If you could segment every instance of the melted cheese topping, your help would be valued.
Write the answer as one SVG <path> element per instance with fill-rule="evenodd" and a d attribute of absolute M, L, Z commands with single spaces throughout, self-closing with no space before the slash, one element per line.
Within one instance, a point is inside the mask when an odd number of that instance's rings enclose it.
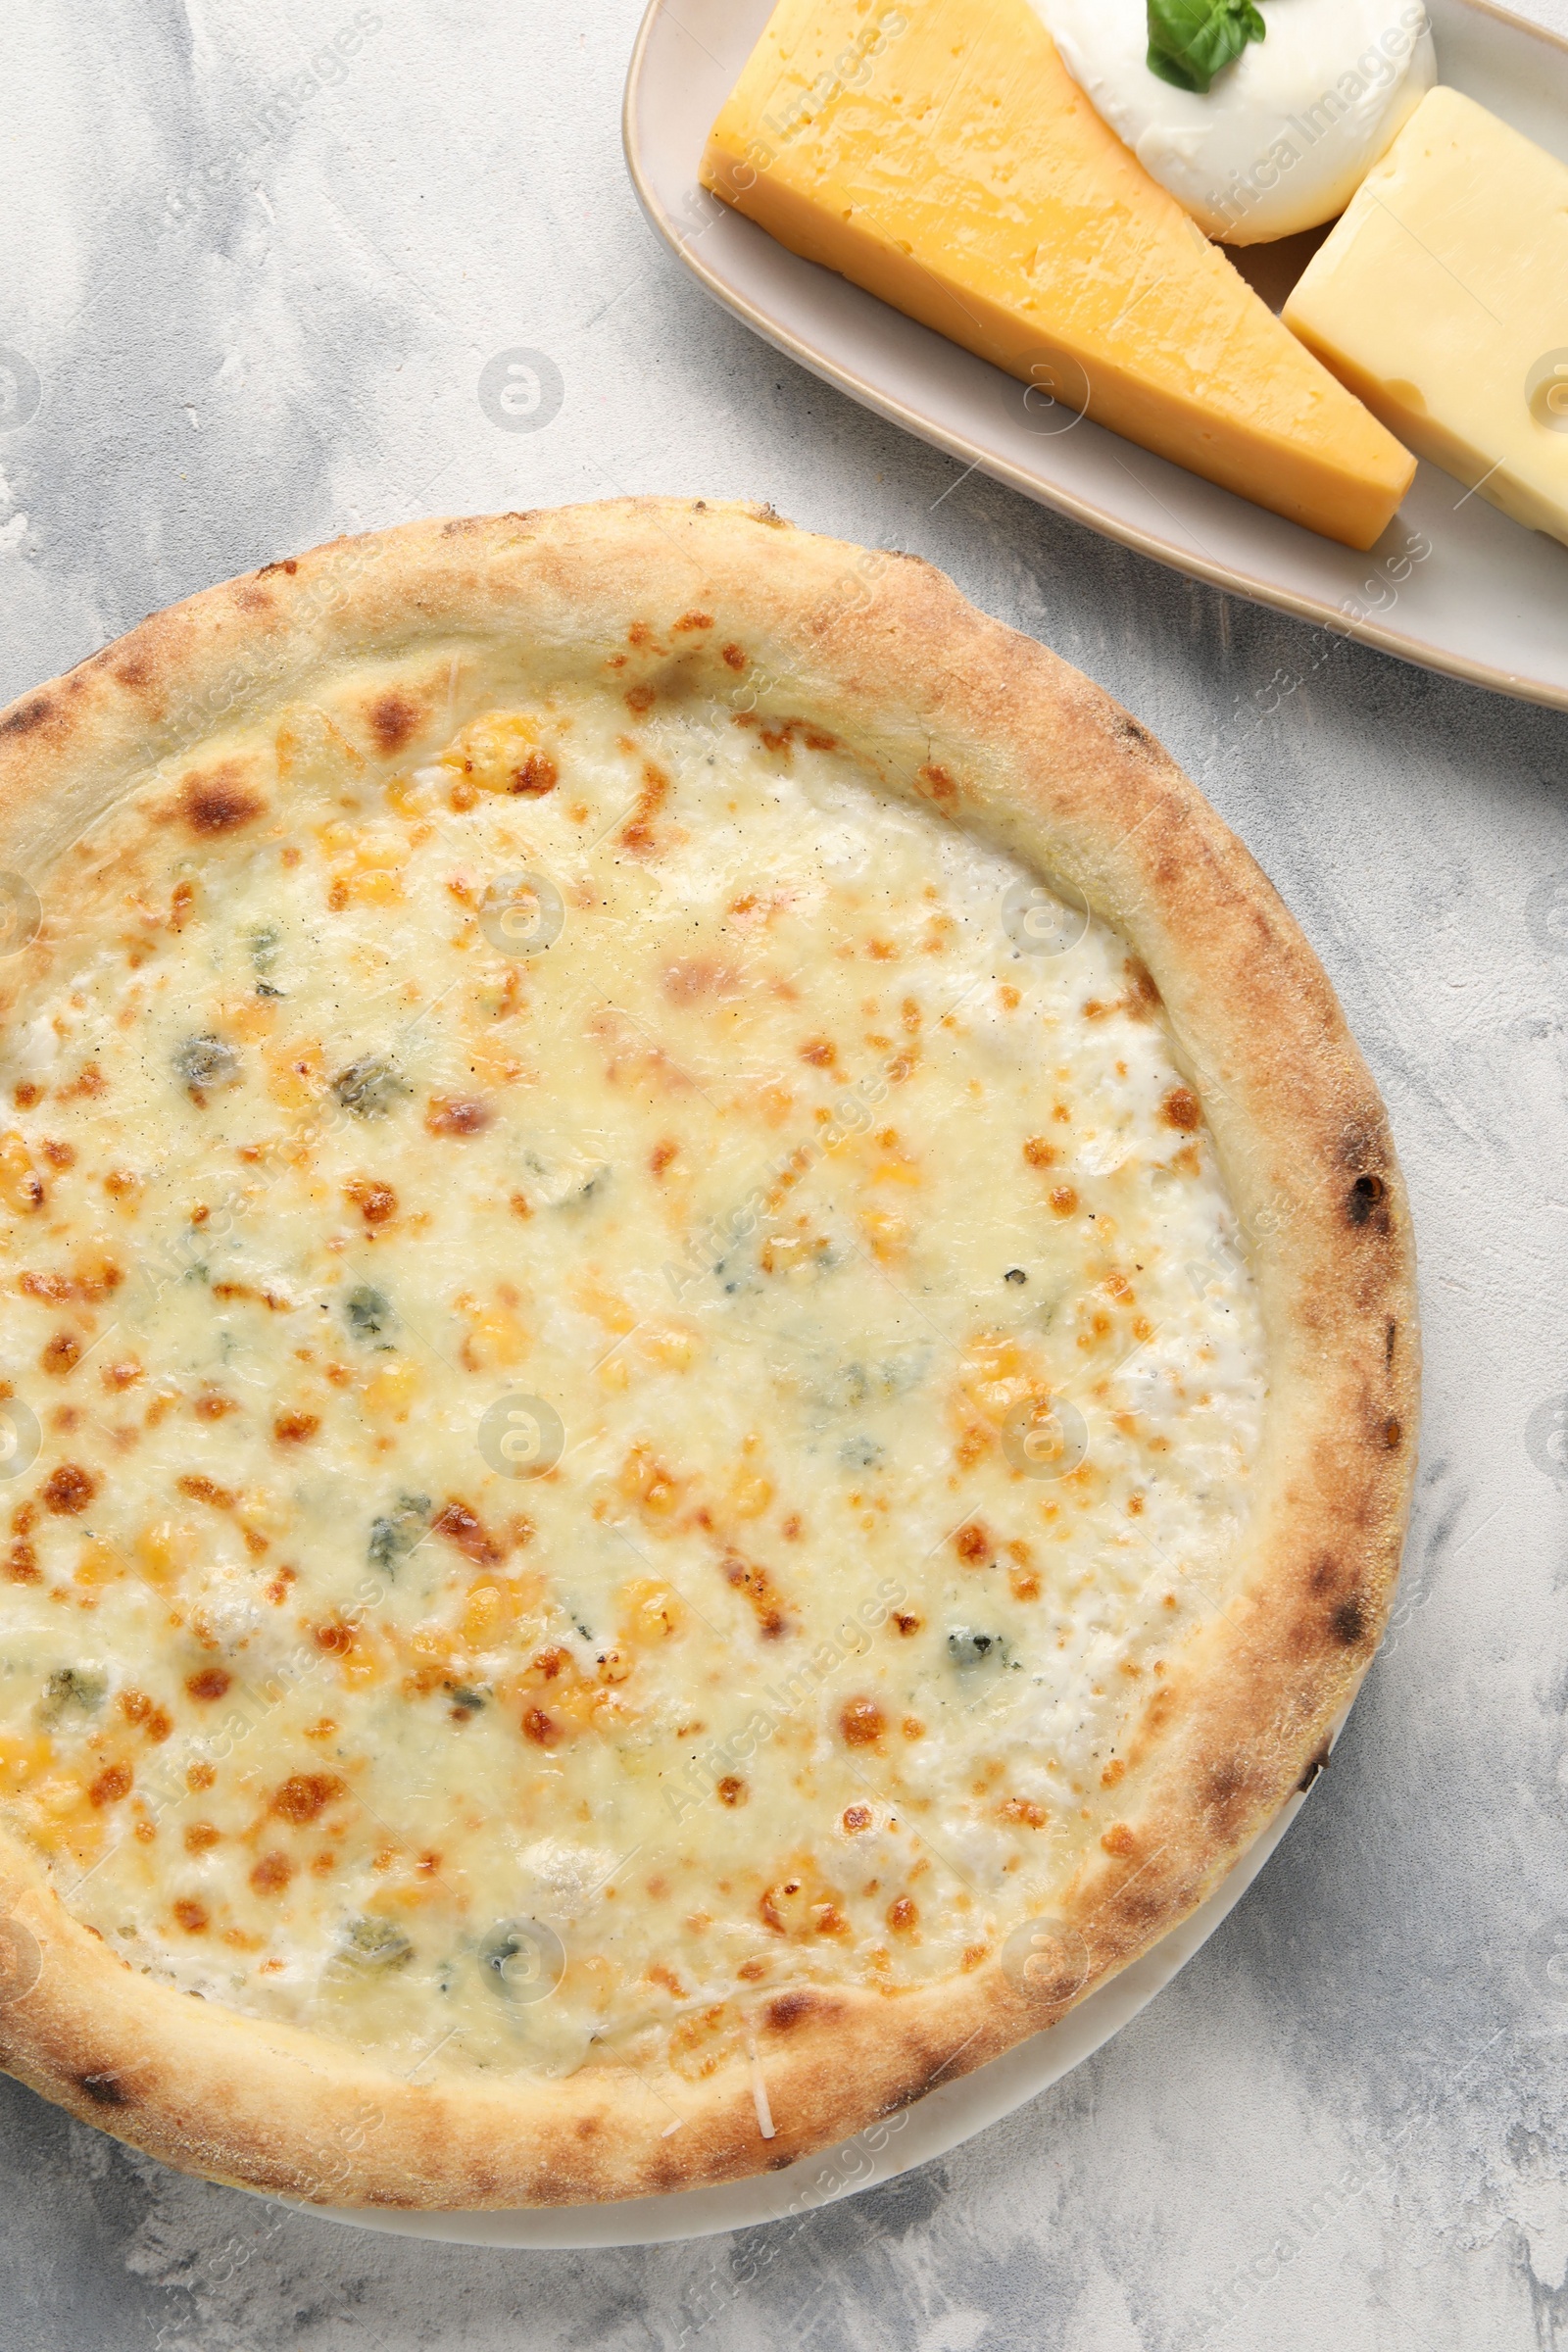
<path fill-rule="evenodd" d="M 1225 1601 L 1265 1400 L 1262 1335 L 1245 1250 L 1152 988 L 1120 940 L 922 803 L 887 798 L 817 729 L 716 709 L 639 716 L 585 687 L 453 714 L 451 741 L 411 766 L 378 752 L 398 691 L 390 676 L 225 740 L 134 792 L 73 856 L 71 913 L 13 973 L 0 1155 L 9 1532 L 0 1559 L 0 1803 L 47 1858 L 65 1901 L 134 1967 L 249 2013 L 298 2022 L 413 2065 L 562 2071 L 653 2048 L 699 2074 L 744 2034 L 748 2003 L 799 1982 L 913 1985 L 974 1965 L 1115 1833 L 1129 1734 L 1183 1642 Z"/>

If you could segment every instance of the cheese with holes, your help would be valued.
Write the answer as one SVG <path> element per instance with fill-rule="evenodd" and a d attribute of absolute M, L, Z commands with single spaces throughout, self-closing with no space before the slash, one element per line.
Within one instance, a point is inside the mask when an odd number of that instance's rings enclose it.
<path fill-rule="evenodd" d="M 1444 87 L 1430 93 L 1313 260 L 1287 304 L 1285 319 L 1306 345 L 1419 453 L 1521 523 L 1568 542 L 1568 168 L 1458 91 Z"/>
<path fill-rule="evenodd" d="M 1152 180 L 1069 76 L 1030 0 L 781 0 L 709 138 L 703 182 L 795 251 L 837 271 L 1034 387 L 1021 401 L 1054 402 L 1062 423 L 1080 413 L 1267 509 L 1357 548 L 1369 548 L 1389 524 L 1415 470 L 1409 454 L 1282 325 L 1174 199 Z"/>

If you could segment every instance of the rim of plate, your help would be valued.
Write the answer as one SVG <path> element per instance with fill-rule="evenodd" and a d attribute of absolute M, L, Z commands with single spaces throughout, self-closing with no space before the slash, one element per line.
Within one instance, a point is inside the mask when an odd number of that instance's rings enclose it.
<path fill-rule="evenodd" d="M 905 430 L 967 463 L 1036 502 L 1063 513 L 1092 530 L 1179 572 L 1282 611 L 1419 667 L 1545 707 L 1568 710 L 1568 686 L 1533 679 L 1455 654 L 1447 654 L 1372 620 L 1356 620 L 1323 600 L 1284 588 L 1200 555 L 1187 556 L 1131 523 L 1125 523 L 1070 490 L 1039 481 L 1005 459 L 928 419 L 896 397 L 873 386 L 852 367 L 825 358 L 710 269 L 688 245 L 655 192 L 636 122 L 636 100 L 646 56 L 661 19 L 674 15 L 671 0 L 648 0 L 629 61 L 622 105 L 622 146 L 635 194 L 652 227 L 710 294 L 768 343 Z M 1459 0 L 1459 5 L 1568 55 L 1568 39 L 1491 0 Z"/>
<path fill-rule="evenodd" d="M 1105 2045 L 1168 1986 L 1239 1904 L 1286 1836 L 1332 1755 L 1349 1712 L 1348 1707 L 1335 1726 L 1322 1761 L 1274 1817 L 1212 1893 L 1187 1919 L 1056 2024 L 961 2079 L 936 2087 L 893 2117 L 778 2171 L 656 2197 L 583 2205 L 470 2211 L 395 2211 L 371 2208 L 330 2208 L 273 2196 L 266 2200 L 339 2226 L 433 2241 L 536 2251 L 619 2247 L 699 2239 L 806 2217 L 845 2198 L 883 2185 L 942 2157 L 1046 2091 Z"/>

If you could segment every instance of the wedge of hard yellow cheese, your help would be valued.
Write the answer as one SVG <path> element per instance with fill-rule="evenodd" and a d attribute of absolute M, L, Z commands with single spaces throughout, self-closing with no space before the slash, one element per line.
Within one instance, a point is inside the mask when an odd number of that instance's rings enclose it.
<path fill-rule="evenodd" d="M 1388 525 L 1414 472 L 1414 459 L 1291 334 L 1105 125 L 1066 72 L 1030 0 L 781 0 L 709 138 L 703 182 L 802 256 L 826 266 L 1058 401 L 1257 504 L 1355 548 L 1369 548 Z"/>
<path fill-rule="evenodd" d="M 1426 97 L 1309 266 L 1286 307 L 1286 321 L 1329 367 L 1416 450 L 1517 520 L 1568 542 L 1568 168 L 1456 90 L 1440 86 Z"/>

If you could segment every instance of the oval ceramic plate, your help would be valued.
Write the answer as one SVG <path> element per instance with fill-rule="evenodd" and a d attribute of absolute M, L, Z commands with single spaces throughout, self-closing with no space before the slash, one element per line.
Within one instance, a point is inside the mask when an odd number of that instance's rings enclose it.
<path fill-rule="evenodd" d="M 1056 2025 L 966 2077 L 928 2091 L 915 2105 L 849 2140 L 781 2170 L 710 2188 L 640 2200 L 531 2210 L 396 2213 L 378 2209 L 301 2208 L 318 2218 L 408 2236 L 497 2247 L 551 2249 L 653 2243 L 710 2235 L 800 2217 L 940 2157 L 1048 2088 L 1098 2050 L 1165 1988 L 1234 1908 L 1285 1836 L 1305 1798 L 1300 1791 L 1289 1801 L 1220 1886 L 1192 1916 Z"/>
<path fill-rule="evenodd" d="M 1423 463 L 1401 510 L 1371 555 L 1358 555 L 1279 518 L 1060 408 L 1030 417 L 1014 380 L 822 268 L 800 259 L 698 186 L 697 170 L 709 128 L 770 15 L 773 0 L 652 0 L 634 50 L 625 95 L 624 144 L 634 185 L 652 223 L 709 291 L 774 345 L 858 401 L 972 466 L 1175 568 L 1419 663 L 1514 695 L 1568 709 L 1568 548 L 1514 523 L 1441 471 Z M 1568 162 L 1568 44 L 1481 0 L 1430 0 L 1441 76 Z M 1237 256 L 1263 297 L 1278 309 L 1318 239 L 1310 236 Z"/>

